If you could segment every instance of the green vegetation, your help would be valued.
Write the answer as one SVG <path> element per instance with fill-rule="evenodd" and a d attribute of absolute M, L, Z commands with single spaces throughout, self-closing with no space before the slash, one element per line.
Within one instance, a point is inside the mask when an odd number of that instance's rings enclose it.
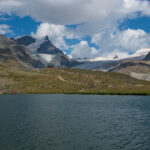
<path fill-rule="evenodd" d="M 139 80 L 137 80 L 127 75 L 121 74 L 120 73 L 108 72 L 91 71 L 76 69 L 61 69 L 49 68 L 38 70 L 27 70 L 9 67 L 4 65 L 5 64 L 0 64 L 0 93 L 3 94 L 31 94 L 35 93 L 39 94 L 54 93 L 77 94 L 108 94 L 115 95 L 113 94 L 124 95 L 128 94 L 131 95 L 150 95 L 150 82 Z"/>

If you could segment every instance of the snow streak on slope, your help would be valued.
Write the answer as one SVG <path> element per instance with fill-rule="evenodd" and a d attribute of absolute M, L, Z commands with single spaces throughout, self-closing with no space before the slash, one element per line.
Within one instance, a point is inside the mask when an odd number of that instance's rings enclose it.
<path fill-rule="evenodd" d="M 44 38 L 42 39 L 36 39 L 36 41 L 28 46 L 27 45 L 27 49 L 29 49 L 31 53 L 36 53 L 36 52 L 39 47 L 45 40 Z"/>

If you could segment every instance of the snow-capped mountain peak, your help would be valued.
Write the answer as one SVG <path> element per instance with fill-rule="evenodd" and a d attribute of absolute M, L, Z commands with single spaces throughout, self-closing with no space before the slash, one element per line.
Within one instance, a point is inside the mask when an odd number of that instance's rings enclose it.
<path fill-rule="evenodd" d="M 23 37 L 17 38 L 16 41 L 20 44 L 19 42 L 21 41 L 21 44 L 25 45 L 27 48 L 32 54 L 34 56 L 41 60 L 46 66 L 51 65 L 55 66 L 56 67 L 65 67 L 72 66 L 72 62 L 74 65 L 74 61 L 73 61 L 59 49 L 55 47 L 55 46 L 50 40 L 48 36 L 46 36 L 42 38 L 38 38 L 30 36 L 25 36 Z M 28 41 L 30 42 L 27 42 Z"/>

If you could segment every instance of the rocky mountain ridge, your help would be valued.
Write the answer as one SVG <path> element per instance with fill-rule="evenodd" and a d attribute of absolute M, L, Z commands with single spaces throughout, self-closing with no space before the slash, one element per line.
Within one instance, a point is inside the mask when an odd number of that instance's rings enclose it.
<path fill-rule="evenodd" d="M 40 61 L 32 56 L 28 51 L 26 47 L 15 42 L 15 41 L 5 37 L 6 36 L 0 35 L 0 62 L 5 64 L 6 65 L 14 65 L 19 66 L 25 68 L 30 68 L 28 69 L 35 68 L 43 68 L 44 66 L 44 64 Z"/>
<path fill-rule="evenodd" d="M 17 41 L 18 44 L 21 44 L 27 47 L 28 50 L 36 57 L 42 61 L 45 65 L 46 66 L 63 67 L 71 67 L 77 64 L 78 64 L 78 62 L 71 59 L 60 50 L 61 49 L 56 48 L 54 44 L 50 41 L 48 36 L 46 36 L 40 39 L 37 39 L 30 36 L 23 36 L 25 37 L 21 37 L 14 40 Z"/>

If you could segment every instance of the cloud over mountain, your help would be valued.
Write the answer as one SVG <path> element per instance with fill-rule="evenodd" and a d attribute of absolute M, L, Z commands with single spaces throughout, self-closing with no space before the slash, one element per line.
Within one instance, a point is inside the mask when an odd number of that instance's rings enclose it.
<path fill-rule="evenodd" d="M 91 58 L 98 57 L 100 54 L 100 52 L 93 47 L 90 47 L 87 42 L 88 41 L 82 41 L 78 44 L 73 46 L 73 49 L 71 53 L 71 57 L 76 58 Z"/>
<path fill-rule="evenodd" d="M 142 30 L 138 29 L 139 30 L 128 29 L 127 30 L 121 31 L 117 30 L 107 31 L 103 31 L 97 34 L 93 35 L 92 40 L 93 43 L 95 43 L 101 47 L 101 50 L 104 56 L 108 55 L 108 52 L 114 54 L 114 56 L 116 52 L 120 52 L 119 56 L 120 54 L 125 55 L 125 53 L 135 53 L 138 49 L 145 48 L 149 48 L 150 46 L 150 34 L 149 34 Z"/>
<path fill-rule="evenodd" d="M 130 52 L 135 52 L 137 49 L 150 47 L 149 40 L 150 35 L 144 31 L 139 29 L 137 30 L 129 29 L 122 31 L 119 30 L 118 27 L 125 19 L 130 18 L 134 18 L 142 16 L 150 16 L 150 2 L 147 0 L 84 0 L 0 0 L 0 14 L 4 13 L 11 14 L 15 13 L 21 17 L 26 16 L 30 16 L 37 21 L 41 21 L 41 25 L 38 28 L 37 32 L 32 34 L 38 37 L 48 35 L 54 44 L 58 47 L 62 49 L 67 49 L 68 47 L 63 37 L 81 39 L 80 43 L 72 47 L 73 51 L 71 52 L 72 56 L 78 56 L 79 52 L 76 48 L 80 49 L 86 58 L 87 53 L 94 57 L 93 53 L 97 52 L 96 48 L 91 47 L 83 40 L 81 40 L 83 36 L 88 35 L 92 36 L 92 42 L 99 46 L 100 48 L 98 52 L 104 54 L 110 52 L 117 51 L 123 54 Z M 71 30 L 66 27 L 67 24 L 78 24 L 76 28 Z M 9 31 L 9 28 L 0 27 L 1 34 Z M 86 48 L 83 53 L 83 44 Z M 90 48 L 90 53 L 88 52 Z"/>

